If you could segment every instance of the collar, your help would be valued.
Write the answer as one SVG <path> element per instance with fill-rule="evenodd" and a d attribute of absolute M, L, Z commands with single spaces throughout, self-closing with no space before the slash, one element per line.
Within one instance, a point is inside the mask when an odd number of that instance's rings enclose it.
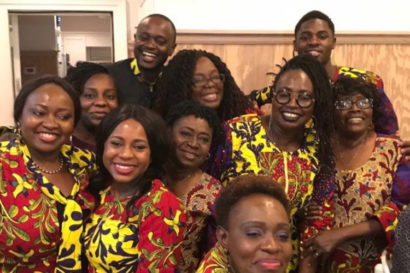
<path fill-rule="evenodd" d="M 148 85 L 149 89 L 151 93 L 154 92 L 154 88 L 156 84 L 161 77 L 163 73 L 162 71 L 160 72 L 155 80 L 151 82 L 147 81 L 144 77 L 139 68 L 138 63 L 136 58 L 135 58 L 131 61 L 130 66 L 131 70 L 132 70 L 134 75 L 138 76 L 139 81 L 140 81 Z"/>
<path fill-rule="evenodd" d="M 135 58 L 131 61 L 130 66 L 131 70 L 132 70 L 134 75 L 138 75 L 141 74 L 141 73 L 138 66 L 137 59 Z"/>

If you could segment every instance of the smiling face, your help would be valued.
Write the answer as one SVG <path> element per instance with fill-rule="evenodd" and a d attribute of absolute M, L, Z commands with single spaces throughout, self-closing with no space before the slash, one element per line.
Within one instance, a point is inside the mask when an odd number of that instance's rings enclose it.
<path fill-rule="evenodd" d="M 213 109 L 217 109 L 220 105 L 222 101 L 223 97 L 224 87 L 223 81 L 218 77 L 220 73 L 217 68 L 214 64 L 209 58 L 205 57 L 200 57 L 196 63 L 195 70 L 193 76 L 193 82 L 195 82 L 195 79 L 206 79 L 206 81 L 203 81 L 198 84 L 193 84 L 192 89 L 192 99 L 202 105 Z"/>
<path fill-rule="evenodd" d="M 335 46 L 336 40 L 327 22 L 323 20 L 317 18 L 308 20 L 301 24 L 300 30 L 296 34 L 296 38 L 294 42 L 294 49 L 299 55 L 308 53 L 315 57 L 321 64 L 325 65 L 330 63 L 331 57 L 331 53 Z"/>
<path fill-rule="evenodd" d="M 118 106 L 117 97 L 117 93 L 113 79 L 107 74 L 100 73 L 92 76 L 88 79 L 84 85 L 83 92 L 80 98 L 80 101 L 82 109 L 81 121 L 86 128 L 94 128 L 98 126 L 106 115 Z"/>
<path fill-rule="evenodd" d="M 186 168 L 199 168 L 205 161 L 209 152 L 212 140 L 212 130 L 206 120 L 191 115 L 189 116 L 182 117 L 174 123 L 172 130 L 173 139 L 176 159 L 180 165 Z"/>
<path fill-rule="evenodd" d="M 352 108 L 344 110 L 335 110 L 335 121 L 336 127 L 338 131 L 348 135 L 359 135 L 367 133 L 369 130 L 373 130 L 373 113 L 372 106 L 366 109 L 362 109 L 358 107 L 354 102 Z M 359 93 L 355 93 L 347 96 L 338 96 L 338 101 L 348 100 L 349 101 L 355 102 L 366 99 L 366 97 Z"/>
<path fill-rule="evenodd" d="M 308 120 L 312 117 L 314 107 L 314 103 L 308 107 L 304 108 L 300 107 L 297 102 L 297 97 L 309 95 L 314 99 L 313 90 L 313 86 L 311 81 L 307 74 L 298 68 L 297 70 L 290 70 L 282 74 L 277 83 L 274 91 L 277 92 L 281 90 L 285 90 L 291 94 L 291 97 L 288 103 L 281 105 L 273 97 L 272 102 L 272 112 L 271 116 L 273 125 L 278 126 L 281 130 L 286 131 L 300 130 L 303 129 Z"/>
<path fill-rule="evenodd" d="M 137 60 L 140 69 L 153 70 L 160 69 L 166 61 L 168 57 L 172 55 L 176 46 L 175 41 L 175 33 L 170 23 L 161 17 L 154 16 L 145 18 L 138 26 L 137 31 L 135 36 L 134 55 Z"/>
<path fill-rule="evenodd" d="M 127 119 L 119 124 L 113 131 L 107 139 L 104 146 L 103 159 L 103 163 L 108 172 L 110 173 L 113 179 L 113 183 L 128 183 L 142 176 L 149 167 L 151 158 L 151 151 L 145 131 L 141 124 L 133 119 Z"/>
<path fill-rule="evenodd" d="M 284 273 L 292 255 L 292 249 L 290 237 L 290 229 L 289 218 L 283 205 L 277 200 L 264 194 L 254 194 L 243 198 L 231 209 L 228 219 L 228 231 L 218 227 L 218 240 L 228 249 L 230 262 L 235 272 L 246 273 Z"/>
<path fill-rule="evenodd" d="M 33 91 L 27 98 L 19 121 L 21 125 L 21 134 L 31 153 L 43 154 L 59 152 L 63 144 L 68 140 L 74 129 L 74 105 L 72 100 L 68 94 L 58 85 L 49 83 L 42 85 Z"/>

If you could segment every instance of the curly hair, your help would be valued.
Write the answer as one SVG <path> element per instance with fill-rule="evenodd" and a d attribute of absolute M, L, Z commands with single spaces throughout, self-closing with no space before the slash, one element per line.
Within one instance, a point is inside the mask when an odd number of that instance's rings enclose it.
<path fill-rule="evenodd" d="M 377 123 L 379 119 L 383 114 L 381 107 L 382 107 L 382 103 L 379 92 L 377 90 L 376 86 L 372 83 L 361 78 L 354 78 L 345 76 L 347 77 L 341 77 L 333 83 L 333 104 L 337 101 L 339 96 L 351 96 L 358 93 L 363 95 L 365 97 L 372 100 L 373 120 L 373 124 Z"/>
<path fill-rule="evenodd" d="M 202 57 L 207 57 L 215 65 L 219 72 L 225 76 L 222 104 L 217 109 L 218 115 L 222 122 L 237 116 L 245 114 L 247 109 L 253 108 L 253 105 L 237 85 L 230 71 L 222 60 L 217 56 L 212 53 L 202 50 L 181 50 L 172 58 L 166 67 L 158 84 L 158 92 L 155 109 L 161 115 L 165 117 L 169 111 L 170 107 L 184 100 L 192 100 L 192 80 L 198 59 Z"/>
<path fill-rule="evenodd" d="M 110 76 L 109 72 L 105 67 L 101 65 L 96 63 L 86 62 L 77 62 L 76 66 L 69 69 L 65 78 L 74 88 L 77 92 L 80 97 L 83 93 L 85 84 L 91 77 L 97 74 L 105 74 L 111 77 L 114 83 L 115 85 L 115 79 Z"/>
<path fill-rule="evenodd" d="M 332 135 L 334 130 L 333 123 L 333 119 L 332 88 L 326 70 L 314 57 L 309 54 L 303 54 L 295 57 L 286 62 L 274 80 L 273 87 L 271 88 L 272 92 L 275 90 L 280 78 L 287 72 L 291 70 L 301 70 L 307 74 L 313 85 L 313 92 L 315 100 L 313 112 L 314 129 L 315 129 L 318 142 L 318 150 L 317 154 L 321 166 L 325 166 L 333 169 L 334 160 L 333 159 L 333 155 L 330 143 L 330 138 Z"/>
<path fill-rule="evenodd" d="M 283 206 L 289 217 L 290 209 L 290 205 L 286 194 L 283 188 L 280 184 L 268 177 L 257 175 L 244 175 L 236 178 L 229 183 L 223 190 L 216 202 L 216 223 L 228 230 L 229 214 L 233 207 L 242 199 L 254 194 L 264 194 L 280 202 Z"/>
<path fill-rule="evenodd" d="M 111 134 L 120 123 L 128 119 L 132 119 L 140 123 L 144 129 L 148 140 L 151 153 L 151 162 L 145 173 L 135 182 L 137 194 L 127 203 L 127 213 L 138 198 L 150 190 L 152 179 L 161 178 L 165 171 L 163 166 L 167 160 L 170 149 L 170 142 L 165 133 L 166 129 L 165 123 L 162 118 L 152 111 L 146 108 L 136 105 L 126 104 L 111 111 L 103 120 L 97 130 L 96 139 L 96 144 L 97 150 L 96 157 L 96 161 L 99 171 L 90 181 L 87 190 L 93 194 L 97 201 L 94 208 L 98 207 L 100 200 L 100 191 L 107 187 L 112 178 L 110 174 L 103 164 L 103 159 L 105 143 Z"/>
<path fill-rule="evenodd" d="M 203 106 L 196 102 L 192 101 L 184 101 L 171 107 L 169 112 L 166 117 L 167 126 L 172 127 L 180 119 L 184 117 L 191 116 L 205 120 L 208 124 L 212 131 L 212 139 L 218 138 L 222 132 L 220 131 L 222 130 L 220 121 L 216 113 L 213 109 Z"/>

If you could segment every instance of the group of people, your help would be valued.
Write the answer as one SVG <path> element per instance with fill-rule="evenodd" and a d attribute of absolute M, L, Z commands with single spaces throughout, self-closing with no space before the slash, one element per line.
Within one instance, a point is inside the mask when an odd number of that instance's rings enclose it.
<path fill-rule="evenodd" d="M 15 130 L 2 134 L 0 147 L 0 272 L 184 272 L 188 273 L 331 272 L 373 272 L 383 250 L 393 248 L 400 211 L 410 202 L 410 166 L 405 159 L 410 153 L 409 142 L 397 138 L 398 123 L 392 106 L 384 90 L 381 78 L 370 72 L 332 64 L 330 56 L 336 42 L 334 25 L 328 16 L 319 11 L 311 11 L 301 18 L 295 28 L 294 57 L 282 65 L 271 86 L 245 94 L 236 83 L 226 64 L 215 54 L 201 50 L 181 50 L 165 65 L 176 49 L 176 28 L 170 19 L 158 13 L 144 18 L 136 28 L 134 58 L 106 65 L 82 62 L 69 70 L 65 80 L 55 76 L 44 76 L 23 86 L 14 103 Z M 258 107 L 271 103 L 271 113 L 265 114 Z M 393 259 L 399 268 L 401 256 L 393 253 Z"/>

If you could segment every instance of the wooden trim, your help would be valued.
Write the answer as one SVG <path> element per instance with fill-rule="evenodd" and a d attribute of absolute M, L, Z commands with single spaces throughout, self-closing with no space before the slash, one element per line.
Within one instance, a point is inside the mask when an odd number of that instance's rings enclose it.
<path fill-rule="evenodd" d="M 177 44 L 189 44 L 212 45 L 257 45 L 292 44 L 294 39 L 293 32 L 263 32 L 223 31 L 186 31 L 178 31 L 177 40 Z M 392 44 L 410 44 L 410 32 L 386 32 L 382 33 L 366 32 L 357 32 L 353 33 L 349 32 L 341 32 L 336 35 L 338 45 L 347 44 L 383 44 L 387 45 Z M 128 40 L 128 51 L 132 51 L 134 46 L 134 40 Z"/>

